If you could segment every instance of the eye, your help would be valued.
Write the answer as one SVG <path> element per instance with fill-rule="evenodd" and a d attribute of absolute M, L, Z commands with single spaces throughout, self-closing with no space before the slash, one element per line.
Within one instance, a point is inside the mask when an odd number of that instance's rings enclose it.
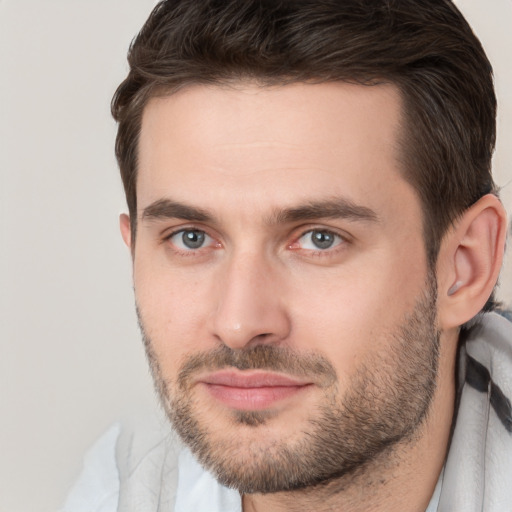
<path fill-rule="evenodd" d="M 172 234 L 169 238 L 170 241 L 177 249 L 185 251 L 191 251 L 200 249 L 213 243 L 213 239 L 203 231 L 194 229 L 183 229 Z"/>
<path fill-rule="evenodd" d="M 312 230 L 305 233 L 299 238 L 297 242 L 301 249 L 312 250 L 318 251 L 319 250 L 327 250 L 340 245 L 343 241 L 342 237 L 328 230 Z"/>

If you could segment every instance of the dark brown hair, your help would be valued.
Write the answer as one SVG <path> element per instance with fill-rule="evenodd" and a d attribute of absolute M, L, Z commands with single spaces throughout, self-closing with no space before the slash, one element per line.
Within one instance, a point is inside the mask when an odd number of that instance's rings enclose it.
<path fill-rule="evenodd" d="M 424 234 L 428 259 L 431 264 L 436 261 L 441 239 L 451 223 L 480 197 L 495 190 L 490 168 L 495 141 L 496 100 L 493 87 L 492 69 L 480 43 L 463 17 L 450 0 L 166 0 L 157 5 L 130 48 L 128 56 L 130 71 L 115 93 L 112 103 L 112 114 L 119 123 L 116 151 L 135 235 L 137 200 L 136 196 L 137 148 L 143 108 L 152 96 L 170 93 L 189 84 L 210 83 L 249 79 L 265 85 L 304 82 L 342 81 L 370 85 L 390 81 L 400 89 L 403 105 L 403 124 L 401 138 L 401 160 L 403 176 L 417 190 L 424 213 Z"/>

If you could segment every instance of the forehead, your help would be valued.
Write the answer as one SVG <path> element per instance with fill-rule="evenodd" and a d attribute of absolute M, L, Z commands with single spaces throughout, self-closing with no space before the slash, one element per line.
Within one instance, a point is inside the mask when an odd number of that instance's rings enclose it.
<path fill-rule="evenodd" d="M 384 188 L 408 186 L 400 176 L 398 141 L 401 117 L 401 104 L 399 92 L 393 85 L 362 86 L 343 83 L 297 84 L 273 87 L 263 87 L 248 83 L 239 83 L 234 85 L 192 86 L 166 97 L 151 98 L 144 111 L 139 144 L 139 172 L 137 190 L 139 210 L 167 194 L 180 201 L 194 197 L 206 203 L 220 200 L 223 204 L 235 202 L 235 197 L 244 197 L 247 204 L 268 203 L 269 207 L 305 199 L 309 196 L 343 195 L 357 203 L 369 197 L 385 199 Z"/>

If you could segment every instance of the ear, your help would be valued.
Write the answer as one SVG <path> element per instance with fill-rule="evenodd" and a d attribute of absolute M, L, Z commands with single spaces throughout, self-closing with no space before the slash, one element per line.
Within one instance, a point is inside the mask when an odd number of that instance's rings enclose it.
<path fill-rule="evenodd" d="M 120 229 L 123 240 L 128 248 L 131 249 L 132 247 L 131 226 L 130 222 L 130 218 L 128 214 L 122 213 L 119 218 L 120 224 Z"/>
<path fill-rule="evenodd" d="M 468 321 L 481 311 L 490 296 L 497 281 L 502 263 L 505 244 L 507 220 L 504 207 L 496 196 L 490 194 L 483 197 L 467 210 L 445 236 L 442 242 L 437 264 L 439 321 L 441 329 L 447 329 L 457 327 Z"/>

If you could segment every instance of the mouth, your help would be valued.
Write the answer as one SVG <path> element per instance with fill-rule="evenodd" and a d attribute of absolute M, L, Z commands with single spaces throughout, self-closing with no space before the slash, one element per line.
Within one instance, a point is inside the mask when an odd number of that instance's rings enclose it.
<path fill-rule="evenodd" d="M 304 381 L 288 376 L 269 372 L 255 371 L 220 371 L 200 377 L 197 382 L 200 386 L 204 387 L 211 397 L 230 408 L 238 410 L 252 411 L 268 409 L 282 401 L 295 397 L 311 387 L 313 383 Z"/>

